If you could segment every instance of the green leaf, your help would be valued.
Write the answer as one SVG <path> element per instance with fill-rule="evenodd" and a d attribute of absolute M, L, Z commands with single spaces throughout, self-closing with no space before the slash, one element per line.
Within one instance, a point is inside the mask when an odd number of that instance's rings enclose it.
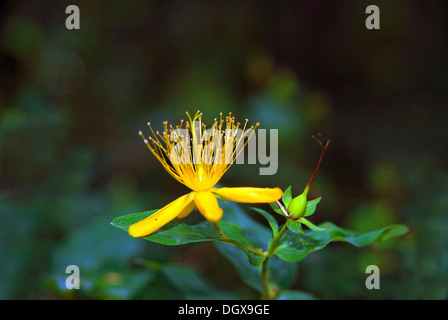
<path fill-rule="evenodd" d="M 221 238 L 214 227 L 209 223 L 199 224 L 195 226 L 189 226 L 177 219 L 175 219 L 164 226 L 149 236 L 142 238 L 147 240 L 166 245 L 178 245 L 209 240 L 210 239 Z M 141 212 L 119 217 L 113 220 L 111 224 L 126 231 L 128 231 L 129 226 L 144 219 L 159 210 L 150 210 L 152 211 Z"/>
<path fill-rule="evenodd" d="M 245 253 L 234 246 L 230 246 L 216 241 L 215 245 L 221 253 L 225 257 L 234 265 L 238 274 L 244 283 L 262 293 L 263 287 L 261 280 L 261 265 L 254 266 L 250 264 Z M 221 206 L 225 212 L 224 216 L 227 220 L 237 224 L 242 227 L 244 234 L 256 243 L 261 246 L 265 245 L 272 235 L 268 228 L 253 219 L 242 209 L 241 205 L 231 202 Z M 293 284 L 297 276 L 298 269 L 298 265 L 287 262 L 275 256 L 270 258 L 268 266 L 269 281 L 271 285 L 283 289 L 287 288 Z M 274 219 L 271 223 L 276 226 L 276 221 L 273 216 L 263 210 L 267 219 Z"/>
<path fill-rule="evenodd" d="M 277 220 L 269 213 L 266 211 L 262 209 L 254 207 L 252 207 L 253 210 L 261 214 L 268 222 L 273 232 L 273 236 L 276 237 L 278 233 L 278 228 L 279 228 Z"/>
<path fill-rule="evenodd" d="M 248 257 L 251 264 L 258 265 L 262 263 L 265 258 L 261 253 L 262 249 L 256 246 L 251 240 L 244 236 L 241 228 L 237 225 L 230 222 L 221 220 L 218 224 L 221 229 L 227 237 L 221 236 L 210 222 L 206 221 L 193 225 L 188 225 L 178 219 L 175 219 L 170 222 L 155 232 L 148 236 L 141 238 L 146 240 L 166 245 L 178 245 L 208 241 L 218 241 L 233 245 L 244 251 Z M 110 224 L 127 231 L 130 225 L 142 220 L 158 210 L 151 210 L 153 211 L 142 212 L 119 217 L 113 220 Z M 254 251 L 260 252 L 260 254 L 255 253 Z"/>
<path fill-rule="evenodd" d="M 247 285 L 253 288 L 262 294 L 263 291 L 263 287 L 261 279 L 261 265 L 254 266 L 250 264 L 245 253 L 234 246 L 230 246 L 223 243 L 215 242 L 214 244 L 222 255 L 231 262 L 239 276 L 240 279 Z"/>
<path fill-rule="evenodd" d="M 272 286 L 276 286 L 279 290 L 286 289 L 292 287 L 297 279 L 299 266 L 298 263 L 290 263 L 281 259 L 277 256 L 273 255 L 268 262 L 268 281 Z"/>
<path fill-rule="evenodd" d="M 271 233 L 269 229 L 263 224 L 255 220 L 242 209 L 241 206 L 234 202 L 229 201 L 229 202 L 219 204 L 224 211 L 224 215 L 223 219 L 236 225 L 240 226 L 245 237 L 251 240 L 256 245 L 267 250 L 267 239 L 271 238 Z"/>
<path fill-rule="evenodd" d="M 240 226 L 243 230 L 245 236 L 249 238 L 256 244 L 260 246 L 266 246 L 265 250 L 267 250 L 267 241 L 272 238 L 272 232 L 264 225 L 255 220 L 244 211 L 241 206 L 233 202 L 229 202 L 222 205 L 225 219 Z M 263 289 L 261 278 L 261 265 L 251 265 L 244 251 L 238 249 L 237 247 L 218 242 L 215 242 L 215 245 L 224 257 L 228 259 L 234 266 L 239 276 L 244 283 L 262 293 Z M 294 283 L 297 273 L 297 265 L 289 263 L 277 257 L 271 257 L 269 264 L 269 282 L 274 286 L 281 288 L 286 288 Z M 273 228 L 278 230 L 278 226 L 277 222 L 273 216 L 264 210 L 260 211 L 256 210 L 268 219 L 268 222 Z"/>
<path fill-rule="evenodd" d="M 283 204 L 284 202 L 285 207 L 288 207 L 289 203 L 291 202 L 292 198 L 291 186 L 289 186 L 284 192 L 282 198 Z"/>
<path fill-rule="evenodd" d="M 227 245 L 222 243 L 216 242 L 215 245 L 220 252 L 233 264 L 241 280 L 247 285 L 262 293 L 264 292 L 261 275 L 261 265 L 255 266 L 250 264 L 244 253 L 236 247 Z M 275 286 L 281 289 L 285 289 L 291 287 L 297 278 L 298 270 L 298 264 L 285 261 L 276 256 L 272 256 L 269 260 L 268 269 L 268 280 L 271 286 Z"/>
<path fill-rule="evenodd" d="M 270 207 L 274 210 L 273 211 L 279 214 L 284 217 L 284 215 L 280 208 L 279 207 L 276 202 L 271 202 L 273 203 L 269 203 Z"/>
<path fill-rule="evenodd" d="M 327 228 L 322 228 L 315 225 L 313 223 L 303 217 L 298 219 L 298 222 L 306 225 L 306 226 L 312 230 L 317 231 L 325 231 L 326 229 Z"/>
<path fill-rule="evenodd" d="M 305 217 L 312 215 L 315 212 L 317 204 L 321 201 L 322 197 L 321 197 L 314 199 L 307 202 L 307 205 L 306 210 L 304 216 Z"/>
<path fill-rule="evenodd" d="M 341 228 L 329 222 L 327 222 L 320 225 L 321 228 L 328 228 L 324 231 L 316 231 L 312 230 L 297 234 L 288 230 L 280 241 L 275 254 L 285 261 L 296 262 L 301 260 L 311 253 L 324 248 L 330 243 L 336 241 L 344 241 L 358 247 L 363 247 L 377 240 L 382 241 L 405 234 L 409 229 L 403 225 L 392 225 L 378 230 L 365 233 L 356 232 Z"/>
<path fill-rule="evenodd" d="M 287 226 L 289 230 L 295 233 L 302 233 L 303 231 L 301 224 L 307 225 L 306 226 L 310 229 L 316 231 L 322 231 L 326 230 L 325 228 L 321 228 L 315 225 L 310 221 L 302 217 L 297 220 L 289 219 L 287 221 Z"/>
<path fill-rule="evenodd" d="M 301 223 L 295 220 L 289 219 L 288 218 L 286 223 L 289 230 L 295 233 L 302 233 L 303 231 L 301 224 Z"/>

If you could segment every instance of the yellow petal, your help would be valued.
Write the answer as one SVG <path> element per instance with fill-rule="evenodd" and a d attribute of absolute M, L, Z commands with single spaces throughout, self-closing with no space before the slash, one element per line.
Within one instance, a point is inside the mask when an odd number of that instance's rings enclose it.
<path fill-rule="evenodd" d="M 189 194 L 190 198 L 190 203 L 181 211 L 177 217 L 178 218 L 180 219 L 184 218 L 190 214 L 195 208 L 195 202 L 193 201 L 194 197 L 194 196 L 196 192 L 192 192 Z"/>
<path fill-rule="evenodd" d="M 244 187 L 240 187 L 230 188 L 224 187 L 226 188 L 218 188 L 220 189 L 213 188 L 211 191 L 217 194 L 225 199 L 237 202 L 244 203 L 268 203 L 273 202 L 280 199 L 283 195 L 283 191 L 279 188 L 264 188 Z"/>
<path fill-rule="evenodd" d="M 134 224 L 130 226 L 128 231 L 131 236 L 136 237 L 143 237 L 148 235 L 152 233 L 160 228 L 181 214 L 185 216 L 190 212 L 186 213 L 188 210 L 192 211 L 194 207 L 190 206 L 193 202 L 194 193 L 193 192 L 177 199 L 167 205 L 155 213 L 151 215 L 145 219 Z"/>
<path fill-rule="evenodd" d="M 216 222 L 220 220 L 223 214 L 223 210 L 219 207 L 218 202 L 214 194 L 208 191 L 204 191 L 202 192 L 196 192 L 194 199 L 197 208 L 204 217 L 208 220 L 212 222 Z"/>

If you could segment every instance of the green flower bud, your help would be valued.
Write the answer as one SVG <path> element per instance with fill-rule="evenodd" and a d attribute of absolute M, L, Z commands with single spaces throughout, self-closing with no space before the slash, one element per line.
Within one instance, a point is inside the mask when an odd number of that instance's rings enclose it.
<path fill-rule="evenodd" d="M 298 219 L 304 215 L 306 211 L 307 205 L 307 191 L 305 194 L 305 192 L 291 200 L 287 208 L 288 213 L 290 213 L 292 218 L 294 219 Z"/>

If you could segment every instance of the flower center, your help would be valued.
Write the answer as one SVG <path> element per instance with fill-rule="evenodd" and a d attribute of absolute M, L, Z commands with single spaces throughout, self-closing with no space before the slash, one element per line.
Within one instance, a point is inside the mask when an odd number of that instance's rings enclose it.
<path fill-rule="evenodd" d="M 221 112 L 219 119 L 215 119 L 213 125 L 208 130 L 202 122 L 202 114 L 198 111 L 192 119 L 187 112 L 189 120 L 185 122 L 185 127 L 183 128 L 184 119 L 175 128 L 166 122 L 163 123 L 164 129 L 162 133 L 154 132 L 149 122 L 148 125 L 153 135 L 148 140 L 139 132 L 147 146 L 171 176 L 194 191 L 206 191 L 214 187 L 233 163 L 255 131 L 259 124 L 247 128 L 247 118 L 241 129 L 241 123 L 236 122 L 231 113 L 223 119 Z"/>

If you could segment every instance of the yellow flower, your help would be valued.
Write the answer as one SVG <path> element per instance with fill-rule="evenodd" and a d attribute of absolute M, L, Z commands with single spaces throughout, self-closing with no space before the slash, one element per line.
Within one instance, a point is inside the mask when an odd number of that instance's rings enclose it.
<path fill-rule="evenodd" d="M 222 209 L 218 206 L 217 196 L 223 199 L 244 203 L 268 203 L 276 201 L 282 197 L 283 191 L 279 188 L 257 188 L 253 187 L 215 188 L 215 186 L 243 149 L 259 124 L 247 128 L 247 118 L 242 129 L 240 123 L 235 123 L 235 118 L 230 114 L 223 119 L 221 112 L 219 122 L 216 118 L 213 125 L 209 130 L 202 122 L 202 114 L 198 112 L 192 119 L 187 112 L 189 120 L 185 124 L 185 128 L 181 128 L 184 121 L 174 128 L 165 121 L 163 133 L 154 132 L 149 124 L 153 137 L 147 139 L 139 132 L 147 146 L 171 176 L 193 191 L 178 198 L 145 219 L 130 226 L 129 234 L 134 237 L 141 237 L 151 234 L 175 218 L 184 218 L 196 208 L 206 219 L 214 223 L 220 220 L 223 214 Z"/>

